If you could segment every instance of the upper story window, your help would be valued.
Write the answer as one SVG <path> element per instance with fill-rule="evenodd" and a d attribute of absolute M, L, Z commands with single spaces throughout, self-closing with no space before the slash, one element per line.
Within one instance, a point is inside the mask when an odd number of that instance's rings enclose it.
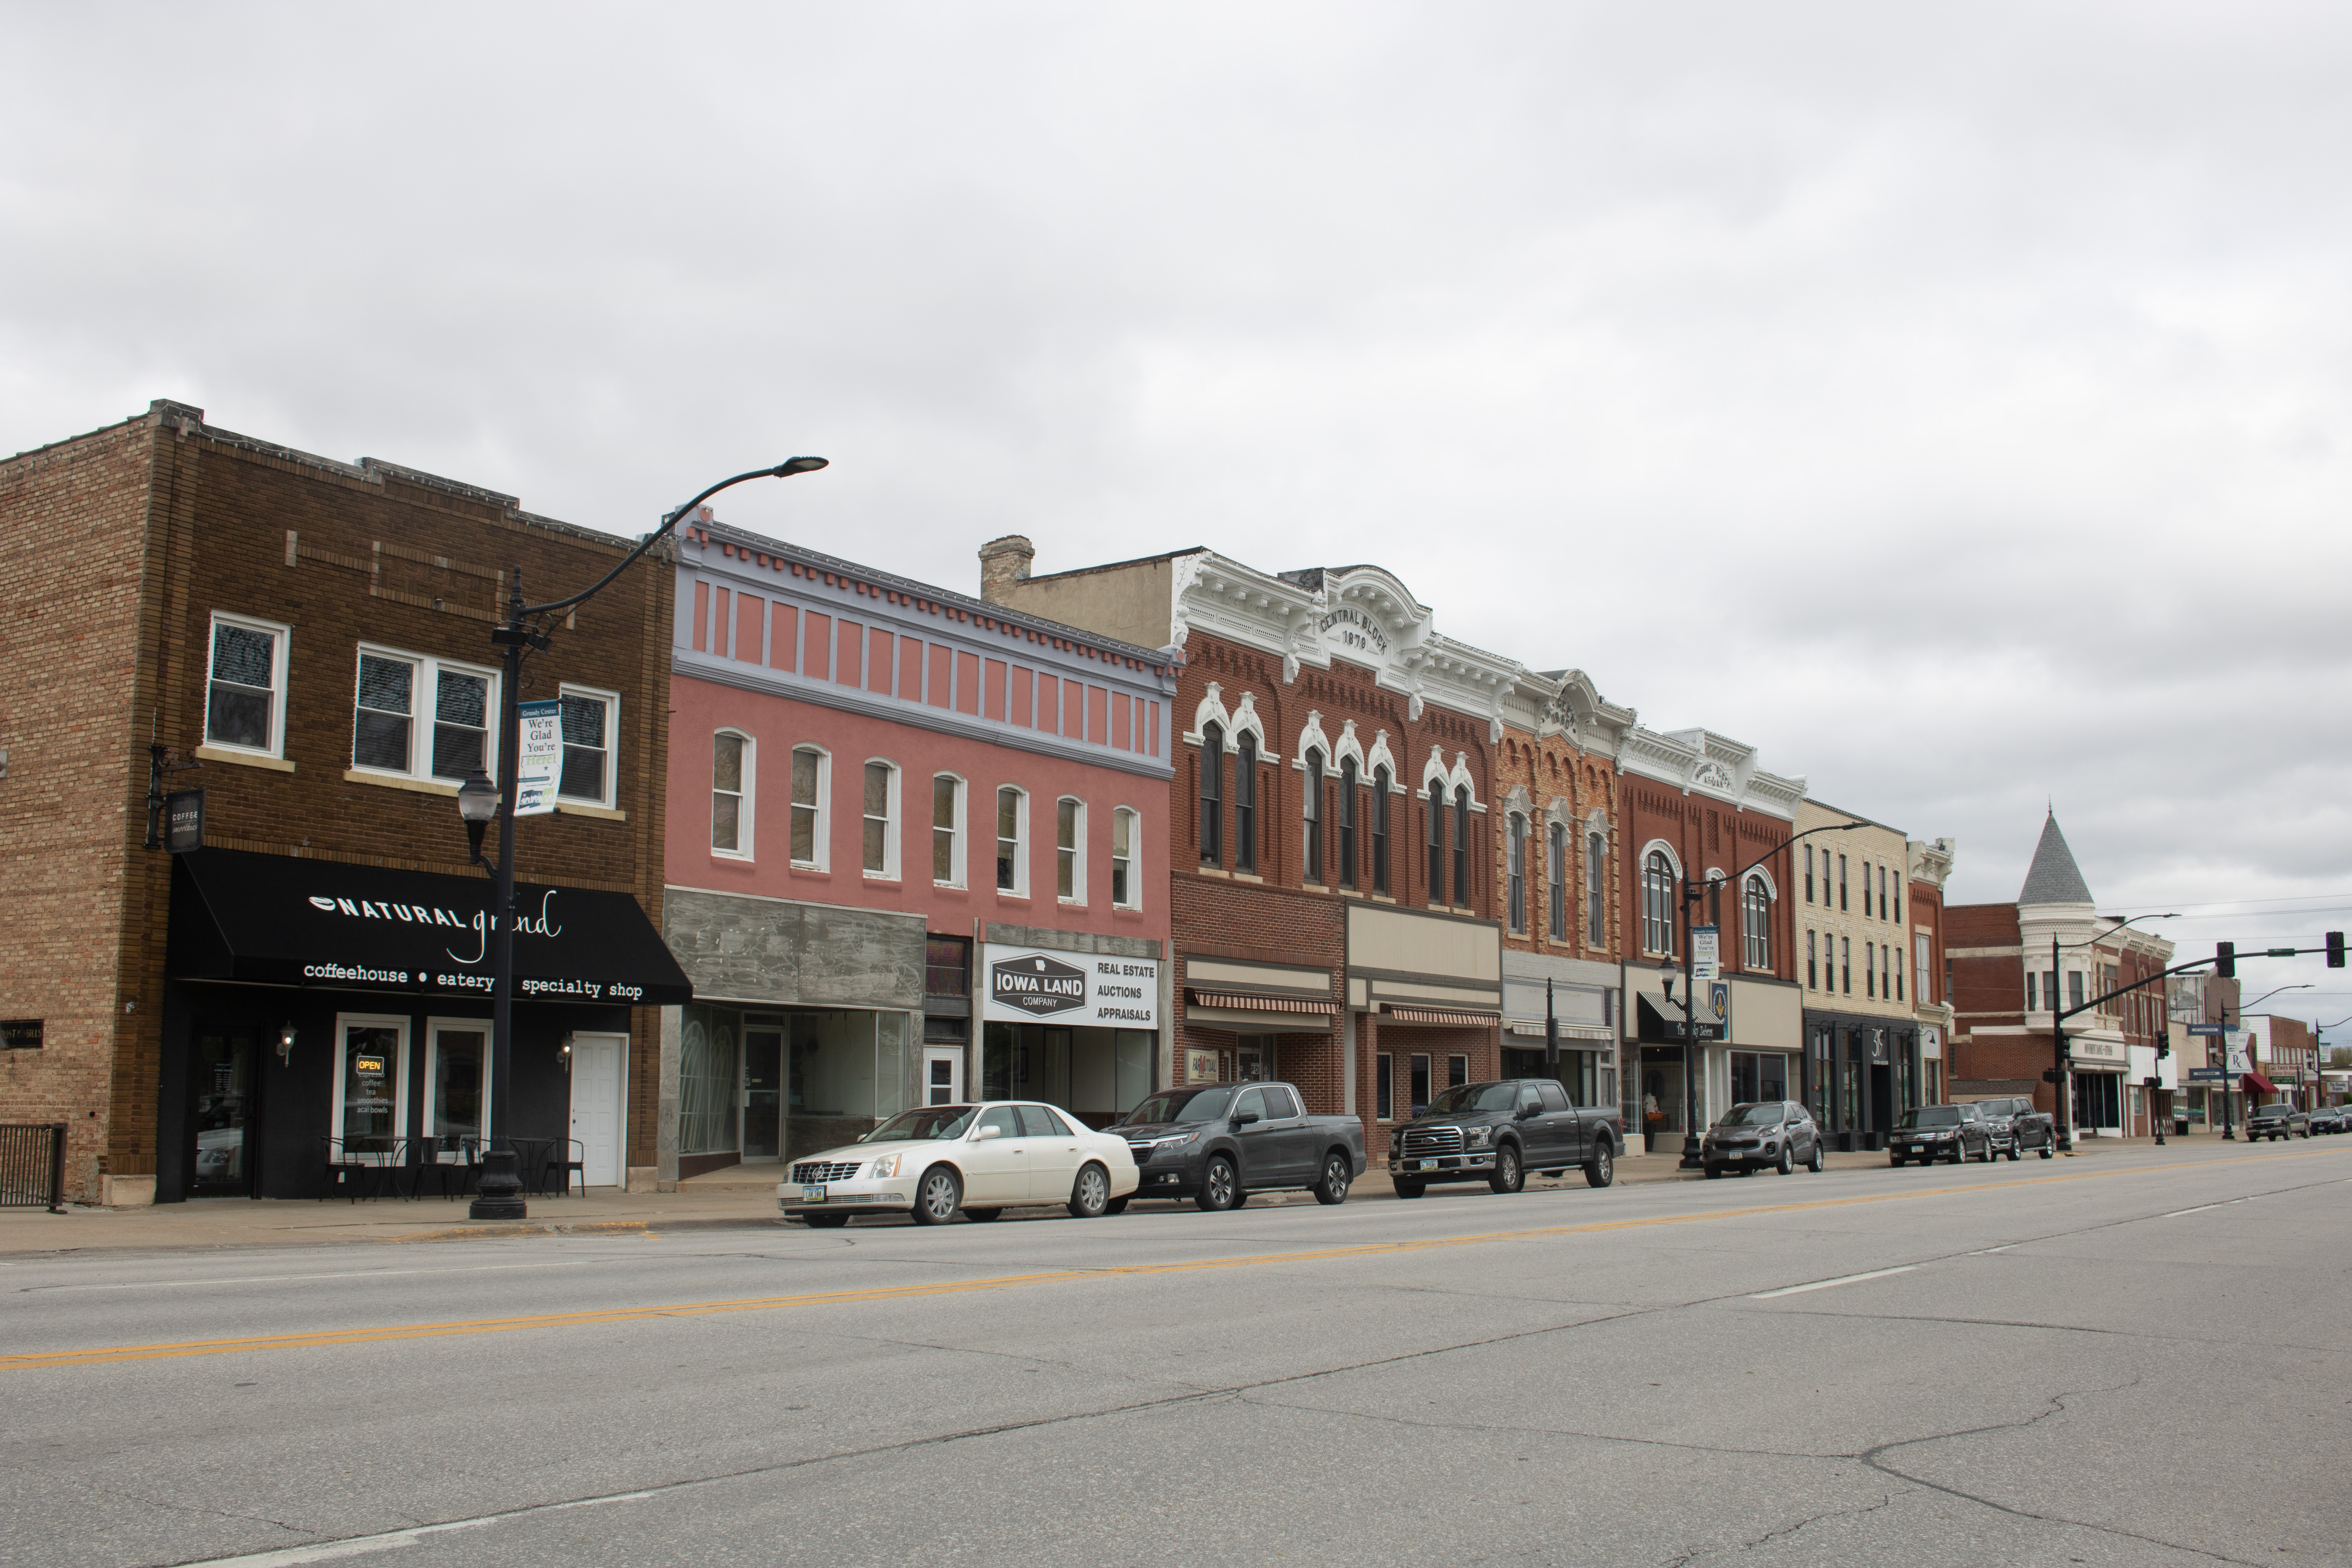
<path fill-rule="evenodd" d="M 962 887 L 964 879 L 961 839 L 964 816 L 964 782 L 952 774 L 940 774 L 933 779 L 932 879 L 936 886 Z"/>
<path fill-rule="evenodd" d="M 1234 824 L 1234 867 L 1237 871 L 1255 871 L 1255 816 L 1257 752 L 1256 737 L 1253 731 L 1244 731 L 1236 742 Z"/>
<path fill-rule="evenodd" d="M 1930 970 L 1930 938 L 1924 933 L 1915 936 L 1916 956 L 1916 975 L 1914 994 L 1916 1000 L 1924 1004 L 1931 1000 Z"/>
<path fill-rule="evenodd" d="M 714 853 L 750 858 L 752 849 L 751 836 L 752 815 L 751 808 L 752 742 L 749 737 L 735 731 L 720 731 L 714 734 L 711 826 L 711 847 Z"/>
<path fill-rule="evenodd" d="M 1770 899 L 1764 879 L 1752 875 L 1747 879 L 1742 899 L 1744 954 L 1745 968 L 1756 971 L 1769 971 L 1771 966 L 1769 944 Z"/>
<path fill-rule="evenodd" d="M 1607 858 L 1605 836 L 1596 831 L 1588 833 L 1586 871 L 1587 944 L 1598 948 L 1607 946 L 1606 922 Z"/>
<path fill-rule="evenodd" d="M 1025 842 L 1027 806 L 1024 792 L 1012 786 L 1002 786 L 997 795 L 996 863 L 996 887 L 999 891 L 1021 895 L 1027 892 Z"/>
<path fill-rule="evenodd" d="M 1811 904 L 1815 901 L 1814 886 L 1814 846 L 1808 845 L 1803 847 L 1803 897 L 1806 903 Z"/>
<path fill-rule="evenodd" d="M 1864 944 L 1865 968 L 1865 997 L 1876 997 L 1876 969 L 1874 958 L 1874 944 L 1867 941 Z M 1865 893 L 1869 885 L 1865 879 Z"/>
<path fill-rule="evenodd" d="M 1444 903 L 1446 860 L 1444 846 L 1447 809 L 1443 782 L 1433 778 L 1428 784 L 1425 811 L 1427 836 L 1427 901 L 1432 904 Z"/>
<path fill-rule="evenodd" d="M 1112 823 L 1111 892 L 1114 908 L 1131 910 L 1140 908 L 1139 883 L 1135 874 L 1134 851 L 1139 834 L 1139 816 L 1131 807 L 1115 808 Z"/>
<path fill-rule="evenodd" d="M 1221 727 L 1213 721 L 1202 725 L 1202 740 L 1200 751 L 1200 820 L 1199 848 L 1201 864 L 1213 867 L 1222 866 L 1223 858 L 1222 839 L 1223 819 L 1223 738 Z"/>
<path fill-rule="evenodd" d="M 1527 819 L 1521 813 L 1512 812 L 1507 815 L 1507 928 L 1515 933 L 1524 933 L 1526 930 L 1526 852 Z"/>
<path fill-rule="evenodd" d="M 215 612 L 212 616 L 205 723 L 205 743 L 282 758 L 289 629 L 282 626 Z"/>
<path fill-rule="evenodd" d="M 1842 994 L 1852 995 L 1851 958 L 1851 938 L 1842 937 L 1838 939 L 1839 965 L 1840 976 L 1842 980 Z"/>
<path fill-rule="evenodd" d="M 1847 857 L 1842 853 L 1838 856 L 1838 906 L 1843 910 L 1849 907 L 1848 893 Z"/>
<path fill-rule="evenodd" d="M 1887 868 L 1882 866 L 1877 868 L 1878 887 L 1878 916 L 1883 920 L 1891 918 L 1889 910 L 1889 891 Z"/>
<path fill-rule="evenodd" d="M 607 807 L 614 805 L 615 773 L 612 759 L 612 744 L 618 732 L 618 695 L 565 685 L 560 696 L 562 755 L 558 789 L 559 798 Z"/>
<path fill-rule="evenodd" d="M 1056 894 L 1060 901 L 1081 905 L 1086 901 L 1085 831 L 1085 807 L 1082 802 L 1065 796 L 1056 804 Z"/>
<path fill-rule="evenodd" d="M 1548 826 L 1546 871 L 1548 897 L 1548 931 L 1553 941 L 1563 942 L 1567 939 L 1568 904 L 1566 879 L 1568 872 L 1566 825 L 1553 822 Z"/>
<path fill-rule="evenodd" d="M 866 877 L 885 879 L 895 879 L 898 874 L 896 830 L 899 794 L 898 769 L 885 761 L 869 761 L 864 767 L 862 809 L 862 868 Z"/>
<path fill-rule="evenodd" d="M 1352 889 L 1358 886 L 1358 819 L 1360 807 L 1357 767 L 1354 758 L 1342 759 L 1339 772 L 1339 886 Z"/>
<path fill-rule="evenodd" d="M 1808 989 L 1818 989 L 1817 968 L 1817 932 L 1808 929 L 1805 939 L 1806 948 L 1806 976 L 1805 984 Z"/>
<path fill-rule="evenodd" d="M 1324 774 L 1323 757 L 1319 749 L 1309 749 L 1306 763 L 1306 784 L 1302 797 L 1305 846 L 1305 876 L 1307 882 L 1319 885 L 1325 881 L 1322 805 Z"/>
<path fill-rule="evenodd" d="M 1643 941 L 1644 952 L 1671 955 L 1675 951 L 1675 876 L 1664 850 L 1653 850 L 1645 859 L 1643 877 Z"/>
<path fill-rule="evenodd" d="M 364 647 L 359 650 L 352 762 L 354 769 L 460 784 L 478 768 L 489 773 L 495 762 L 490 726 L 496 705 L 496 674 L 417 655 Z"/>
<path fill-rule="evenodd" d="M 1389 829 L 1391 784 L 1388 769 L 1384 766 L 1375 769 L 1372 775 L 1371 877 L 1373 890 L 1384 895 L 1390 891 L 1389 859 Z"/>
<path fill-rule="evenodd" d="M 795 866 L 824 869 L 829 862 L 829 756 L 818 748 L 804 746 L 794 749 L 792 759 L 791 859 Z"/>
<path fill-rule="evenodd" d="M 1898 923 L 1903 920 L 1903 877 L 1898 874 L 1893 879 L 1893 910 L 1891 918 Z"/>
<path fill-rule="evenodd" d="M 1465 907 L 1471 903 L 1469 840 L 1470 837 L 1471 800 L 1468 786 L 1457 786 L 1454 798 L 1454 904 Z"/>

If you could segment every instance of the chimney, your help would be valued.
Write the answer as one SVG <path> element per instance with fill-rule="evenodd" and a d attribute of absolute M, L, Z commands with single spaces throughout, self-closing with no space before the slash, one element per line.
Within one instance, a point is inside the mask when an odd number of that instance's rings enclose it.
<path fill-rule="evenodd" d="M 996 605 L 1010 605 L 1010 586 L 1029 577 L 1035 547 L 1026 536 L 1006 535 L 988 542 L 978 552 L 982 565 L 981 596 L 984 602 Z"/>

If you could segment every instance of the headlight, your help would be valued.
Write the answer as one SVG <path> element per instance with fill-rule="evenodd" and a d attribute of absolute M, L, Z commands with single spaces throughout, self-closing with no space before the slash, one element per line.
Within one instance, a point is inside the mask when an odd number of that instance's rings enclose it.
<path fill-rule="evenodd" d="M 1193 1142 L 1201 1136 L 1201 1131 L 1195 1131 L 1162 1139 L 1156 1142 L 1152 1146 L 1156 1148 L 1179 1148 Z"/>
<path fill-rule="evenodd" d="M 904 1157 L 904 1153 L 895 1153 L 877 1158 L 869 1168 L 868 1173 L 870 1177 L 880 1178 L 895 1176 Z"/>
<path fill-rule="evenodd" d="M 1491 1141 L 1492 1128 L 1479 1127 L 1469 1131 L 1465 1146 L 1475 1148 L 1487 1146 Z"/>

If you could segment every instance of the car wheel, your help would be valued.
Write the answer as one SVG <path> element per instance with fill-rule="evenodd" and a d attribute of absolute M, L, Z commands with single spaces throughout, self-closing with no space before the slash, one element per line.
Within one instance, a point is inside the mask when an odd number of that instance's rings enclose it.
<path fill-rule="evenodd" d="M 1423 1197 L 1425 1192 L 1425 1184 L 1412 1181 L 1394 1180 L 1393 1184 L 1395 1194 L 1399 1199 L 1417 1199 Z"/>
<path fill-rule="evenodd" d="M 1890 1154 L 1890 1165 L 1895 1168 L 1902 1168 L 1907 1163 L 1905 1156 Z"/>
<path fill-rule="evenodd" d="M 1099 1163 L 1089 1163 L 1082 1168 L 1076 1176 L 1067 1205 L 1068 1211 L 1075 1218 L 1088 1219 L 1103 1216 L 1109 1202 L 1109 1184 L 1107 1172 Z"/>
<path fill-rule="evenodd" d="M 2053 1143 L 2046 1141 L 2040 1149 L 2040 1158 L 2046 1160 L 2053 1158 Z"/>
<path fill-rule="evenodd" d="M 1106 1205 L 1104 1212 L 1110 1215 L 1116 1215 L 1125 1212 L 1130 1201 L 1129 1197 L 1123 1196 L 1110 1199 Z"/>
<path fill-rule="evenodd" d="M 1967 1161 L 1967 1152 L 1965 1143 L 1958 1143 L 1955 1148 L 1950 1158 L 1950 1163 L 1957 1164 L 1964 1164 Z"/>
<path fill-rule="evenodd" d="M 2012 1142 L 2007 1152 L 2007 1157 L 2011 1163 L 2016 1163 L 2021 1157 L 2021 1150 L 2017 1143 Z"/>
<path fill-rule="evenodd" d="M 1335 1151 L 1327 1153 L 1320 1177 L 1311 1190 L 1319 1205 L 1335 1205 L 1345 1203 L 1352 1178 L 1352 1163 L 1346 1153 Z"/>
<path fill-rule="evenodd" d="M 1490 1190 L 1499 1195 L 1523 1191 L 1525 1180 L 1519 1152 L 1516 1145 L 1507 1142 L 1497 1147 L 1495 1173 L 1489 1180 Z"/>
<path fill-rule="evenodd" d="M 1614 1173 L 1612 1150 L 1605 1141 L 1598 1145 L 1592 1157 L 1582 1168 L 1589 1186 L 1596 1188 L 1606 1188 L 1613 1184 Z"/>
<path fill-rule="evenodd" d="M 945 1165 L 937 1165 L 928 1171 L 919 1183 L 912 1212 L 916 1224 L 929 1226 L 949 1223 L 961 1204 L 961 1180 L 952 1169 Z"/>
<path fill-rule="evenodd" d="M 803 1215 L 803 1224 L 813 1228 L 835 1228 L 845 1226 L 850 1216 L 845 1213 L 835 1213 Z"/>
<path fill-rule="evenodd" d="M 1711 1180 L 1720 1179 L 1724 1173 L 1723 1166 L 1717 1163 L 1708 1163 L 1704 1166 L 1704 1173 L 1706 1178 Z"/>
<path fill-rule="evenodd" d="M 1825 1168 L 1825 1157 L 1820 1142 L 1817 1138 L 1811 1150 L 1807 1163 L 1809 1170 L 1814 1173 L 1822 1173 Z"/>
<path fill-rule="evenodd" d="M 974 1223 L 987 1223 L 999 1219 L 1003 1211 L 996 1208 L 966 1208 L 964 1212 L 966 1219 Z"/>
<path fill-rule="evenodd" d="M 1196 1206 L 1205 1212 L 1221 1212 L 1239 1206 L 1238 1189 L 1234 1163 L 1223 1155 L 1213 1156 L 1208 1163 L 1201 1189 L 1195 1196 Z"/>
<path fill-rule="evenodd" d="M 1795 1163 L 1792 1152 L 1785 1146 L 1781 1149 L 1775 1169 L 1777 1174 L 1786 1176 L 1793 1173 Z"/>

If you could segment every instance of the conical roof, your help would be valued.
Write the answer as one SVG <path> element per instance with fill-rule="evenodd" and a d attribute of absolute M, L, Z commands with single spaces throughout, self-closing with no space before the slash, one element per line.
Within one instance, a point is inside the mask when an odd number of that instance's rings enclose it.
<path fill-rule="evenodd" d="M 2092 905 L 2094 899 L 2053 813 L 2048 817 L 2017 901 L 2022 906 L 2066 903 Z"/>

